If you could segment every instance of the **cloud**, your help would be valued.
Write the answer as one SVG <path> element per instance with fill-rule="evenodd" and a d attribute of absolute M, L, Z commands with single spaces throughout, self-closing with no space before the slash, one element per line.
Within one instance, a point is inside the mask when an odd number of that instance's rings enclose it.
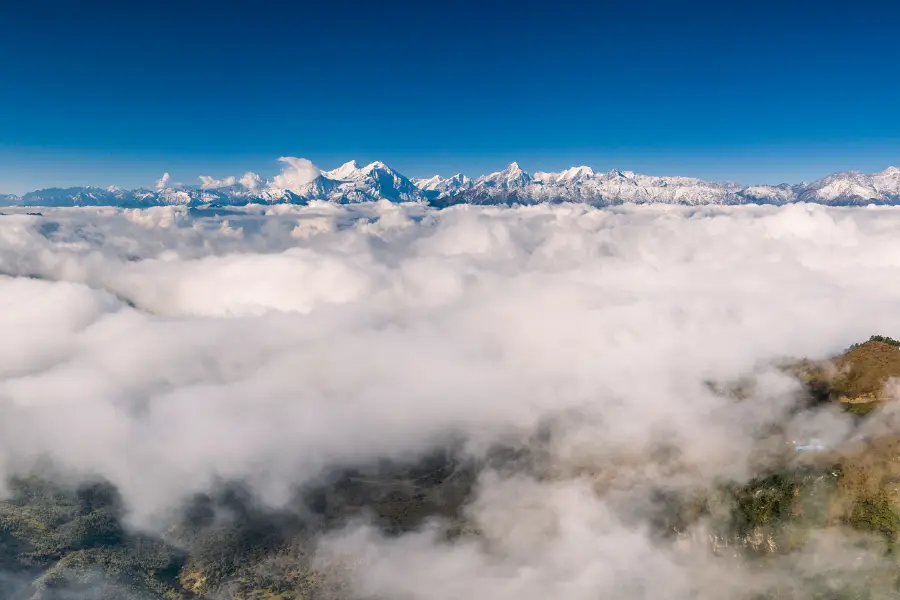
<path fill-rule="evenodd" d="M 286 157 L 281 157 L 277 160 L 285 164 L 280 174 L 273 177 L 273 184 L 277 187 L 294 192 L 300 192 L 302 188 L 316 179 L 320 173 L 319 169 L 310 161 L 304 158 Z"/>
<path fill-rule="evenodd" d="M 255 173 L 247 171 L 240 179 L 233 176 L 229 176 L 221 179 L 216 179 L 209 176 L 200 176 L 201 186 L 202 189 L 215 189 L 233 186 L 238 183 L 242 185 L 249 191 L 256 191 L 260 189 L 265 185 L 265 181 L 261 177 Z"/>
<path fill-rule="evenodd" d="M 164 189 L 168 186 L 170 179 L 170 174 L 166 171 L 156 183 L 154 187 L 158 190 Z"/>
<path fill-rule="evenodd" d="M 248 171 L 239 179 L 239 183 L 249 190 L 254 191 L 262 187 L 264 182 L 258 174 Z"/>
<path fill-rule="evenodd" d="M 23 472 L 45 458 L 76 476 L 103 475 L 121 489 L 135 523 L 148 527 L 192 493 L 206 490 L 218 479 L 245 481 L 271 507 L 289 500 L 293 486 L 315 480 L 325 468 L 382 458 L 411 459 L 449 439 L 463 439 L 474 458 L 498 442 L 530 446 L 540 437 L 544 474 L 483 472 L 465 515 L 483 531 L 482 540 L 447 544 L 432 529 L 388 539 L 362 524 L 323 540 L 323 553 L 353 554 L 360 562 L 352 581 L 361 595 L 410 598 L 681 597 L 732 597 L 744 585 L 758 585 L 741 566 L 660 544 L 649 532 L 650 490 L 700 488 L 722 478 L 746 479 L 758 473 L 753 451 L 774 425 L 839 442 L 851 429 L 839 414 L 797 412 L 798 384 L 770 366 L 781 356 L 824 357 L 876 332 L 899 337 L 900 212 L 893 209 L 840 210 L 821 207 L 626 207 L 603 210 L 565 204 L 512 208 L 462 206 L 440 211 L 421 206 L 368 205 L 248 206 L 216 216 L 193 216 L 177 206 L 129 212 L 112 209 L 46 209 L 42 218 L 13 213 L 0 219 L 0 283 L 0 476 Z M 711 391 L 706 382 L 749 375 L 758 383 L 749 401 L 739 403 Z M 304 159 L 287 159 L 277 186 L 300 186 L 318 171 Z"/>
<path fill-rule="evenodd" d="M 214 189 L 233 186 L 236 182 L 236 178 L 233 175 L 222 179 L 216 179 L 209 176 L 199 176 L 201 183 L 201 189 Z"/>

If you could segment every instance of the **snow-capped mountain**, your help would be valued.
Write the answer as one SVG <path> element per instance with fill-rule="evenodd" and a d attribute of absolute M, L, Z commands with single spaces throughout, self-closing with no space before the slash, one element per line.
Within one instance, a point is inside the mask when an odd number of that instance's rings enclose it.
<path fill-rule="evenodd" d="M 502 170 L 472 179 L 464 175 L 410 179 L 378 161 L 362 166 L 352 160 L 330 171 L 321 171 L 305 159 L 287 157 L 280 159 L 285 165 L 282 173 L 268 181 L 253 173 L 219 179 L 203 176 L 199 187 L 170 184 L 167 175 L 160 179 L 156 189 L 125 190 L 114 187 L 51 188 L 28 193 L 21 197 L 0 194 L 0 204 L 35 206 L 109 206 L 140 207 L 164 205 L 229 205 L 325 202 L 350 203 L 377 201 L 427 203 L 440 207 L 458 204 L 527 204 L 572 202 L 603 206 L 631 203 L 643 204 L 660 203 L 686 205 L 782 204 L 804 202 L 834 205 L 900 204 L 900 168 L 892 167 L 878 173 L 840 172 L 810 183 L 745 186 L 677 176 L 661 177 L 616 170 L 599 173 L 587 166 L 573 167 L 560 172 L 526 172 L 515 162 Z"/>
<path fill-rule="evenodd" d="M 504 170 L 479 177 L 475 181 L 474 188 L 506 190 L 525 187 L 532 182 L 532 176 L 522 170 L 516 162 L 513 162 Z"/>
<path fill-rule="evenodd" d="M 591 179 L 595 176 L 593 169 L 587 166 L 579 166 L 570 168 L 559 173 L 547 172 L 535 172 L 532 179 L 537 182 L 545 184 L 553 184 L 565 182 L 579 182 Z"/>
<path fill-rule="evenodd" d="M 559 173 L 538 172 L 533 177 L 523 173 L 514 162 L 506 170 L 477 179 L 472 190 L 446 198 L 454 203 L 459 200 L 479 204 L 513 203 L 532 204 L 547 202 L 578 202 L 601 206 L 625 203 L 710 204 L 741 204 L 738 194 L 740 187 L 683 177 L 658 177 L 636 174 L 630 171 L 613 170 L 607 173 L 596 173 L 589 167 L 575 167 Z"/>
<path fill-rule="evenodd" d="M 833 174 L 810 184 L 798 192 L 798 200 L 803 201 L 834 205 L 841 205 L 849 203 L 856 204 L 881 203 L 887 198 L 892 198 L 896 201 L 900 194 L 900 168 L 890 167 L 884 171 L 873 174 L 865 174 L 857 172 L 845 172 Z"/>
<path fill-rule="evenodd" d="M 321 177 L 328 180 L 339 182 L 336 189 L 336 193 L 329 194 L 329 200 L 340 202 L 354 202 L 380 200 L 384 199 L 395 202 L 415 202 L 423 199 L 420 189 L 410 180 L 378 160 L 361 168 L 352 160 L 331 171 L 322 172 Z"/>
<path fill-rule="evenodd" d="M 0 194 L 0 206 L 14 206 L 21 203 L 19 197 L 13 194 Z"/>
<path fill-rule="evenodd" d="M 426 197 L 435 198 L 444 195 L 454 194 L 464 190 L 472 189 L 473 181 L 468 177 L 461 174 L 457 174 L 449 178 L 443 178 L 438 175 L 428 178 L 411 179 L 416 186 Z"/>
<path fill-rule="evenodd" d="M 587 166 L 573 167 L 560 172 L 537 172 L 532 175 L 523 172 L 514 162 L 503 171 L 478 178 L 470 186 L 444 189 L 439 196 L 430 199 L 432 203 L 442 206 L 461 203 L 482 204 L 533 204 L 549 202 L 575 202 L 601 206 L 629 203 L 643 204 L 658 203 L 686 205 L 734 204 L 785 204 L 795 202 L 805 202 L 836 205 L 900 204 L 900 169 L 892 167 L 874 175 L 851 172 L 839 173 L 808 184 L 792 185 L 787 184 L 743 186 L 732 183 L 711 182 L 689 177 L 663 177 L 638 174 L 630 171 L 613 170 L 606 173 L 597 173 Z M 419 180 L 419 185 L 424 188 L 423 183 L 433 180 Z"/>

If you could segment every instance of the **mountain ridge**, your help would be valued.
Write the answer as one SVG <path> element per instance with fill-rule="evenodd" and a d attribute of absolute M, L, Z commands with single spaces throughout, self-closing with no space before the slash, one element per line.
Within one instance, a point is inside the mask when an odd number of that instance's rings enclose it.
<path fill-rule="evenodd" d="M 221 179 L 201 175 L 201 185 L 170 185 L 165 176 L 156 189 L 141 188 L 129 190 L 114 187 L 77 187 L 40 189 L 19 196 L 0 193 L 0 204 L 8 206 L 100 206 L 143 207 L 167 205 L 188 205 L 304 204 L 321 201 L 343 204 L 376 201 L 425 203 L 439 207 L 461 204 L 492 205 L 532 204 L 572 202 L 601 207 L 621 204 L 726 205 L 757 204 L 779 205 L 802 202 L 836 206 L 900 205 L 900 168 L 892 167 L 870 174 L 854 171 L 837 172 L 814 181 L 797 184 L 754 185 L 709 181 L 690 177 L 648 175 L 614 169 L 607 172 L 595 172 L 590 166 L 575 166 L 559 172 L 526 172 L 515 161 L 502 170 L 472 178 L 459 173 L 451 177 L 409 178 L 378 160 L 361 167 L 354 159 L 330 171 L 321 171 L 306 159 L 282 158 L 286 165 L 283 173 L 267 181 L 253 173 Z"/>

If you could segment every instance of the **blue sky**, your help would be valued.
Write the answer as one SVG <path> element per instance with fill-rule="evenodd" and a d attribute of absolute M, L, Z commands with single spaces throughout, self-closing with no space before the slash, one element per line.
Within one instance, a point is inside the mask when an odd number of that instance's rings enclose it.
<path fill-rule="evenodd" d="M 147 1 L 31 0 L 0 7 L 0 192 L 61 185 L 151 185 L 164 170 L 180 181 L 194 181 L 200 173 L 220 177 L 253 170 L 267 176 L 278 170 L 277 156 L 303 156 L 328 169 L 350 158 L 385 161 L 409 176 L 495 171 L 515 159 L 527 170 L 551 170 L 578 164 L 747 182 L 801 181 L 842 169 L 878 170 L 900 162 L 900 53 L 896 30 L 900 8 L 865 3 L 761 2 L 378 2 L 358 3 Z"/>

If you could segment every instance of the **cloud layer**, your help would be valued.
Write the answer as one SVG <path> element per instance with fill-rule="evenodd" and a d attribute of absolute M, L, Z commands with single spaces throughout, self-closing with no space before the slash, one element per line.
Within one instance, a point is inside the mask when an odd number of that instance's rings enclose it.
<path fill-rule="evenodd" d="M 355 583 L 366 593 L 412 598 L 693 597 L 699 577 L 713 577 L 726 597 L 741 573 L 658 549 L 641 520 L 649 486 L 691 487 L 722 477 L 745 478 L 753 475 L 752 451 L 766 427 L 791 420 L 799 386 L 767 365 L 780 356 L 825 356 L 875 332 L 895 336 L 900 330 L 900 211 L 892 209 L 832 209 L 810 206 L 693 209 L 653 207 L 602 210 L 566 205 L 512 209 L 463 207 L 437 211 L 420 206 L 384 204 L 254 207 L 217 215 L 165 206 L 146 210 L 64 209 L 0 216 L 0 359 L 0 477 L 26 471 L 45 458 L 69 473 L 104 476 L 121 488 L 136 524 L 150 526 L 168 509 L 221 478 L 248 481 L 264 502 L 276 506 L 325 467 L 379 457 L 410 458 L 445 440 L 464 438 L 475 455 L 499 440 L 528 440 L 547 422 L 555 425 L 546 448 L 557 477 L 548 483 L 523 474 L 511 479 L 484 474 L 469 514 L 482 525 L 489 547 L 443 545 L 428 531 L 387 541 L 364 527 L 350 529 L 327 543 L 331 551 L 357 553 L 364 564 Z M 707 380 L 729 380 L 755 371 L 758 383 L 752 402 L 738 404 L 709 390 Z M 841 438 L 850 427 L 837 416 L 821 413 L 794 424 L 812 434 Z M 291 163 L 280 186 L 297 186 L 315 176 L 309 164 Z M 411 559 L 422 561 L 420 576 L 399 578 L 389 575 Z M 661 447 L 677 448 L 677 459 L 657 459 Z"/>

